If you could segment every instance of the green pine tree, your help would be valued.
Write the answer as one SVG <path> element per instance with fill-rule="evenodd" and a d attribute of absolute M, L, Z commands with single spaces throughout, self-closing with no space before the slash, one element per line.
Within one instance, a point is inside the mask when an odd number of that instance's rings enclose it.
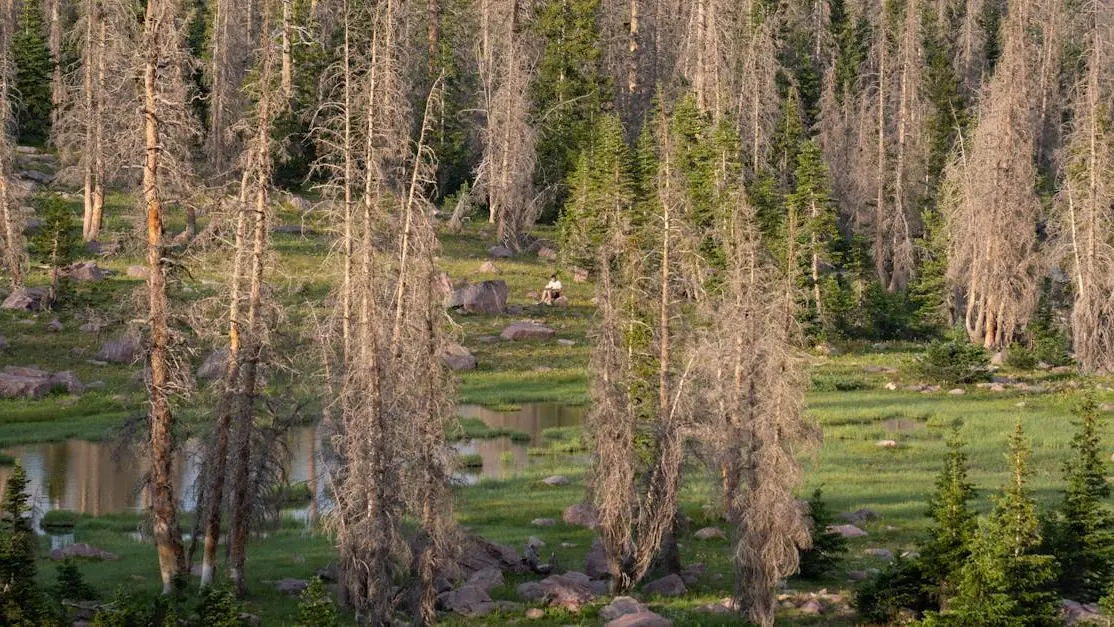
<path fill-rule="evenodd" d="M 326 587 L 320 578 L 314 578 L 306 589 L 301 594 L 298 605 L 296 626 L 301 627 L 334 627 L 340 623 L 336 607 Z"/>
<path fill-rule="evenodd" d="M 14 114 L 17 131 L 17 137 L 20 142 L 38 145 L 43 143 L 49 138 L 51 110 L 51 81 L 53 62 L 45 38 L 45 30 L 41 0 L 23 0 L 18 19 L 18 24 L 10 43 L 10 52 L 14 70 L 13 82 L 15 101 Z"/>
<path fill-rule="evenodd" d="M 589 145 L 604 96 L 604 85 L 599 66 L 599 0 L 547 0 L 539 10 L 534 26 L 545 45 L 533 86 L 535 107 L 540 133 L 537 149 L 538 153 L 535 181 L 540 189 L 551 189 L 555 191 L 553 207 L 564 205 L 568 191 L 562 186 L 577 164 L 579 155 Z"/>
<path fill-rule="evenodd" d="M 833 310 L 839 311 L 838 302 L 841 287 L 836 278 L 825 269 L 839 264 L 839 234 L 836 224 L 836 209 L 831 197 L 831 179 L 818 144 L 813 140 L 808 140 L 800 147 L 794 172 L 795 186 L 787 201 L 789 216 L 788 223 L 794 226 L 785 236 L 795 239 L 795 260 L 800 266 L 800 285 L 807 296 L 807 300 L 802 310 L 807 319 L 806 328 L 811 336 L 820 337 L 833 322 Z"/>
<path fill-rule="evenodd" d="M 1100 598 L 1114 581 L 1114 514 L 1105 502 L 1111 492 L 1106 476 L 1106 463 L 1103 458 L 1103 432 L 1105 425 L 1094 397 L 1089 394 L 1076 411 L 1079 420 L 1078 429 L 1072 440 L 1073 453 L 1064 464 L 1064 472 L 1067 485 L 1063 500 L 1050 527 L 1047 540 L 1047 551 L 1057 556 L 1061 568 L 1057 586 L 1064 597 L 1083 602 L 1092 602 Z"/>
<path fill-rule="evenodd" d="M 1042 541 L 1037 507 L 1027 488 L 1029 447 L 1025 441 L 1019 420 L 1010 441 L 1010 477 L 999 496 L 995 497 L 995 509 L 980 525 L 971 546 L 971 555 L 962 570 L 957 596 L 950 602 L 949 609 L 940 616 L 944 623 L 971 625 L 1058 625 L 1058 595 L 1054 592 L 1056 565 L 1054 556 L 1039 553 Z"/>
<path fill-rule="evenodd" d="M 32 240 L 30 250 L 33 258 L 49 267 L 51 283 L 48 301 L 53 304 L 60 297 L 61 283 L 61 269 L 72 261 L 80 243 L 80 235 L 74 221 L 74 217 L 66 200 L 57 194 L 37 195 L 32 201 L 37 215 L 41 216 L 43 223 Z"/>
<path fill-rule="evenodd" d="M 961 567 L 970 555 L 970 545 L 977 526 L 976 517 L 969 504 L 975 493 L 974 486 L 968 479 L 968 460 L 959 431 L 960 425 L 956 424 L 947 441 L 948 451 L 943 468 L 937 478 L 935 491 L 929 502 L 928 514 L 933 521 L 927 538 L 920 548 L 921 569 L 933 589 L 932 594 L 938 599 L 948 598 L 954 593 Z"/>
<path fill-rule="evenodd" d="M 8 478 L 0 511 L 0 624 L 16 626 L 40 625 L 47 615 L 41 593 L 35 582 L 37 568 L 35 558 L 38 545 L 29 515 L 31 509 L 27 488 L 29 481 L 21 464 L 17 462 Z"/>
<path fill-rule="evenodd" d="M 809 515 L 813 532 L 812 545 L 809 549 L 800 551 L 800 564 L 799 571 L 800 577 L 807 579 L 818 579 L 836 570 L 847 554 L 847 541 L 842 535 L 827 529 L 838 522 L 823 498 L 822 488 L 818 487 L 814 491 L 808 501 L 809 507 Z"/>
<path fill-rule="evenodd" d="M 591 144 L 578 158 L 576 166 L 568 181 L 570 192 L 558 224 L 558 234 L 563 265 L 590 269 L 594 268 L 598 248 L 602 242 L 606 229 L 603 217 L 609 207 L 618 206 L 621 213 L 627 213 L 634 200 L 634 186 L 630 170 L 631 154 L 624 141 L 621 123 L 617 115 L 611 114 L 600 118 L 595 127 Z"/>

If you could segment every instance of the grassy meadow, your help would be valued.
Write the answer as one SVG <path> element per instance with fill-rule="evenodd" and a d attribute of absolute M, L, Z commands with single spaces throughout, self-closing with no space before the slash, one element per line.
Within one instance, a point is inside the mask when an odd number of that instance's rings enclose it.
<path fill-rule="evenodd" d="M 1055 503 L 1062 484 L 1060 469 L 1073 431 L 1071 411 L 1085 388 L 1098 386 L 1100 403 L 1114 399 L 1105 381 L 1083 381 L 1070 372 L 997 372 L 1030 384 L 1029 391 L 1011 388 L 1002 393 L 971 385 L 931 392 L 905 391 L 915 381 L 906 368 L 921 347 L 888 345 L 837 346 L 833 355 L 809 357 L 813 385 L 807 396 L 809 414 L 823 430 L 823 443 L 800 454 L 804 469 L 803 497 L 820 485 L 834 513 L 871 508 L 879 517 L 863 525 L 869 536 L 852 540 L 842 570 L 823 582 L 788 581 L 789 589 L 851 592 L 854 586 L 842 571 L 884 567 L 884 561 L 863 551 L 886 547 L 896 554 L 911 549 L 925 526 L 925 500 L 942 461 L 948 427 L 960 419 L 982 512 L 989 508 L 988 496 L 1006 479 L 1006 438 L 1019 419 L 1033 445 L 1031 486 L 1042 504 Z M 474 352 L 480 366 L 474 371 L 458 373 L 459 402 L 499 408 L 534 402 L 586 404 L 592 288 L 562 273 L 570 308 L 538 307 L 535 297 L 556 265 L 528 254 L 497 262 L 499 276 L 479 274 L 492 238 L 490 226 L 477 222 L 458 235 L 444 234 L 440 265 L 454 281 L 498 278 L 507 282 L 514 314 L 499 316 L 453 315 L 453 334 Z M 143 414 L 144 391 L 138 366 L 90 363 L 102 342 L 123 332 L 136 318 L 135 298 L 144 284 L 124 272 L 141 257 L 126 252 L 96 261 L 116 274 L 99 283 L 72 284 L 55 311 L 33 314 L 0 310 L 0 333 L 9 343 L 0 363 L 74 372 L 85 383 L 104 382 L 80 397 L 53 395 L 38 401 L 0 400 L 0 449 L 24 442 L 115 438 L 122 423 Z M 585 468 L 555 453 L 509 479 L 456 488 L 455 507 L 460 524 L 470 531 L 520 549 L 531 535 L 541 538 L 562 567 L 580 570 L 592 533 L 560 522 L 554 527 L 532 527 L 530 520 L 541 517 L 560 519 L 563 508 L 584 498 Z M 270 295 L 287 309 L 272 341 L 283 353 L 297 356 L 288 366 L 312 375 L 315 322 L 329 316 L 328 288 L 335 269 L 321 215 L 285 208 L 278 217 L 282 225 L 304 225 L 303 234 L 275 233 Z M 692 459 L 685 481 L 682 505 L 694 524 L 681 540 L 684 562 L 704 562 L 709 570 L 685 597 L 649 600 L 652 609 L 682 625 L 738 624 L 736 619 L 711 616 L 695 609 L 731 594 L 733 575 L 729 542 L 722 540 L 697 541 L 690 533 L 701 527 L 719 524 L 715 480 Z M 329 563 L 334 553 L 328 530 L 288 520 L 254 541 L 249 552 L 247 610 L 262 617 L 264 626 L 289 623 L 297 600 L 274 591 L 272 582 L 284 578 L 306 578 Z M 154 593 L 160 585 L 153 546 L 128 537 L 146 524 L 138 514 L 77 518 L 73 538 L 119 554 L 118 561 L 82 564 L 83 574 L 107 596 L 118 587 Z M 182 332 L 187 329 L 189 307 L 218 309 L 228 262 L 220 252 L 200 252 L 172 282 Z M 599 605 L 576 616 L 549 610 L 544 619 L 526 619 L 522 612 L 473 620 L 447 616 L 445 624 L 596 625 Z M 515 343 L 487 340 L 517 319 L 536 319 L 558 330 L 553 341 Z M 201 387 L 181 396 L 177 408 L 184 436 L 204 429 L 210 392 Z M 268 380 L 268 389 L 310 396 L 321 392 L 321 378 L 277 373 Z M 122 218 L 131 200 L 113 196 L 108 207 L 108 230 L 127 238 L 133 224 Z M 857 624 L 852 616 L 805 617 L 787 609 L 781 619 L 786 624 Z M 219 329 L 208 329 L 210 345 L 179 352 L 193 370 L 219 342 Z M 549 487 L 539 479 L 561 473 L 573 480 L 567 487 Z M 515 578 L 492 596 L 515 601 Z M 53 579 L 53 563 L 43 558 L 40 575 L 44 583 Z M 95 334 L 77 331 L 88 320 L 104 324 Z M 38 267 L 30 283 L 45 284 L 45 270 Z M 64 331 L 49 332 L 47 324 L 58 318 Z M 880 440 L 895 440 L 897 447 L 878 447 Z M 465 434 L 483 429 L 466 423 Z"/>

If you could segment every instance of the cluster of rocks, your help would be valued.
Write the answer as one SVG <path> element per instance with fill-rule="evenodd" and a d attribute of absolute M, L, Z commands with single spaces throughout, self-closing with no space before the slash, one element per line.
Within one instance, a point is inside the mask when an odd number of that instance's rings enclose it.
<path fill-rule="evenodd" d="M 45 309 L 47 305 L 48 291 L 44 288 L 21 287 L 11 292 L 0 304 L 0 309 L 19 311 L 41 311 Z"/>
<path fill-rule="evenodd" d="M 33 367 L 6 366 L 0 373 L 0 398 L 18 398 L 32 400 L 40 399 L 57 389 L 65 389 L 68 394 L 78 395 L 84 393 L 85 387 L 72 371 L 49 372 Z"/>
<path fill-rule="evenodd" d="M 783 608 L 796 609 L 800 614 L 810 616 L 851 616 L 853 612 L 848 598 L 842 594 L 830 592 L 825 588 L 815 592 L 799 592 L 787 591 L 777 596 L 777 600 Z"/>

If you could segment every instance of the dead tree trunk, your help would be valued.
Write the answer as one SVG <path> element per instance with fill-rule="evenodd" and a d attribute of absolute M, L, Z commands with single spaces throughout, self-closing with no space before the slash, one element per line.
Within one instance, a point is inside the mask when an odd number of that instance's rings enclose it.
<path fill-rule="evenodd" d="M 184 553 L 179 529 L 172 469 L 174 451 L 173 418 L 170 403 L 170 366 L 168 362 L 168 304 L 163 253 L 163 209 L 159 189 L 160 135 L 158 85 L 164 20 L 172 20 L 173 16 L 165 0 L 148 0 L 144 29 L 144 130 L 146 153 L 143 180 L 147 230 L 148 302 L 150 334 L 148 360 L 149 370 L 151 488 L 154 536 L 158 553 L 164 594 L 170 593 L 184 567 Z"/>

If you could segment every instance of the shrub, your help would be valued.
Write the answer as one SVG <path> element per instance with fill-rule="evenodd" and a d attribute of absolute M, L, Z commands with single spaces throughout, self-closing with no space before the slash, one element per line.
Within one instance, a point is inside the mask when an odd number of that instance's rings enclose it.
<path fill-rule="evenodd" d="M 72 529 L 80 517 L 79 513 L 65 510 L 51 510 L 44 515 L 40 524 L 45 529 Z"/>
<path fill-rule="evenodd" d="M 822 497 L 822 488 L 817 487 L 809 500 L 809 515 L 813 532 L 811 549 L 800 551 L 800 577 L 807 579 L 818 579 L 832 572 L 839 567 L 847 551 L 847 540 L 839 534 L 827 529 L 837 521 Z"/>
<path fill-rule="evenodd" d="M 93 627 L 177 627 L 176 598 L 160 596 L 153 597 L 136 595 L 120 586 L 109 604 L 102 606 L 93 619 Z"/>
<path fill-rule="evenodd" d="M 295 624 L 299 627 L 334 627 L 339 624 L 338 614 L 334 603 L 326 587 L 320 578 L 314 578 L 300 596 L 297 613 L 297 620 Z"/>
<path fill-rule="evenodd" d="M 932 342 L 914 364 L 914 372 L 925 379 L 943 384 L 962 384 L 988 380 L 990 356 L 983 347 L 959 340 Z"/>
<path fill-rule="evenodd" d="M 56 582 L 52 591 L 55 598 L 59 601 L 83 601 L 94 600 L 98 598 L 98 592 L 86 582 L 79 569 L 72 559 L 67 559 L 58 566 L 56 576 Z"/>
<path fill-rule="evenodd" d="M 479 454 L 472 453 L 468 454 L 463 454 L 459 455 L 459 462 L 461 467 L 466 468 L 482 468 L 483 464 L 483 457 Z"/>
<path fill-rule="evenodd" d="M 1037 367 L 1038 360 L 1033 351 L 1018 342 L 1014 342 L 1010 346 L 1005 358 L 1005 363 L 1012 368 L 1019 370 L 1032 370 Z"/>
<path fill-rule="evenodd" d="M 207 627 L 240 627 L 243 623 L 240 617 L 241 608 L 233 591 L 225 586 L 207 586 L 201 590 L 199 603 L 197 608 L 198 624 Z"/>
<path fill-rule="evenodd" d="M 898 616 L 905 612 L 914 612 L 919 613 L 936 608 L 936 604 L 926 590 L 928 583 L 918 560 L 907 560 L 898 558 L 881 573 L 863 584 L 855 595 L 854 606 L 862 617 L 872 623 L 883 624 L 892 624 Z"/>

